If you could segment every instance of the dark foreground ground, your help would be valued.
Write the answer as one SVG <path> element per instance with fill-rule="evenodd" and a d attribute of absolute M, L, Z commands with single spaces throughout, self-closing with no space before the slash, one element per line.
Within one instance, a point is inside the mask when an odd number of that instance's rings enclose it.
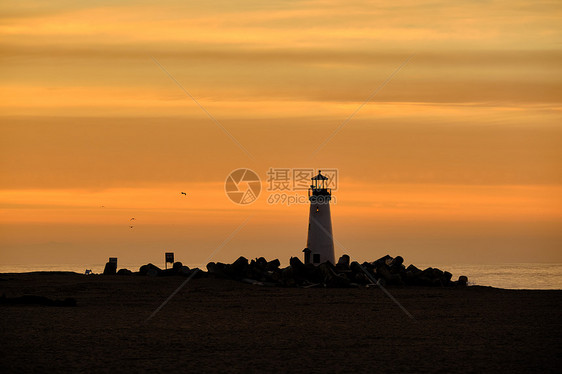
<path fill-rule="evenodd" d="M 151 321 L 144 321 L 185 279 L 180 277 L 88 276 L 73 274 L 0 274 L 0 294 L 15 297 L 27 294 L 58 298 L 75 297 L 79 304 L 75 307 L 63 307 L 32 305 L 0 305 L 0 372 L 130 372 L 139 371 L 168 372 L 278 372 L 289 373 L 332 372 L 475 372 L 558 372 L 562 367 L 561 329 L 562 291 L 516 291 L 479 287 L 457 288 L 387 288 L 416 319 L 412 320 L 378 288 L 328 289 L 265 288 L 230 281 L 204 278 L 191 280 Z"/>

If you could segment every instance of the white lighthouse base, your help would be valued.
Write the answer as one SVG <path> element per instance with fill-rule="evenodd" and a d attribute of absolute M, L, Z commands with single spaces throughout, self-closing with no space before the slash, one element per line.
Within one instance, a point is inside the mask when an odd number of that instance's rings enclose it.
<path fill-rule="evenodd" d="M 329 198 L 319 202 L 311 201 L 310 207 L 308 233 L 307 243 L 307 247 L 310 252 L 310 262 L 316 265 L 328 261 L 335 265 L 335 257 L 333 239 Z"/>

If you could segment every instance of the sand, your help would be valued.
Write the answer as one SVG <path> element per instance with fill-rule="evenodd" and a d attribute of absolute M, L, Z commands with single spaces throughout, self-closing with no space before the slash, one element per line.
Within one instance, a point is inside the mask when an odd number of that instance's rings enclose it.
<path fill-rule="evenodd" d="M 285 373 L 338 372 L 556 372 L 562 367 L 561 329 L 562 291 L 503 290 L 485 287 L 448 288 L 392 287 L 387 288 L 416 319 L 412 320 L 378 288 L 341 289 L 309 289 L 260 287 L 227 280 L 205 278 L 192 280 L 149 321 L 144 321 L 186 279 L 179 277 L 105 276 L 88 276 L 76 274 L 30 273 L 0 275 L 0 292 L 12 297 L 28 294 L 58 298 L 75 297 L 78 307 L 53 307 L 34 305 L 0 305 L 1 329 L 0 371 L 4 373 L 19 372 L 128 372 L 137 371 Z"/>

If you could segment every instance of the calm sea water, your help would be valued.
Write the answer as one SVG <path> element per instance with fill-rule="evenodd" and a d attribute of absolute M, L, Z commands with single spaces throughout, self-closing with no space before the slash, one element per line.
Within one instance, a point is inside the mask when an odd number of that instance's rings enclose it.
<path fill-rule="evenodd" d="M 415 264 L 418 268 L 423 269 L 430 266 L 451 272 L 455 281 L 461 275 L 468 275 L 469 285 L 478 285 L 509 289 L 562 289 L 562 264 L 525 263 L 480 265 L 460 264 L 449 265 L 445 264 Z M 78 273 L 84 273 L 86 269 L 90 269 L 95 273 L 102 273 L 105 264 L 74 264 L 46 265 L 0 265 L 0 273 L 20 273 L 36 271 L 70 271 Z M 118 267 L 137 271 L 142 264 L 123 264 L 119 263 Z M 197 264 L 185 264 L 190 267 L 199 267 L 205 270 L 205 265 Z"/>
<path fill-rule="evenodd" d="M 512 263 L 508 264 L 479 265 L 471 264 L 458 264 L 450 265 L 428 264 L 424 266 L 416 266 L 422 269 L 430 266 L 449 271 L 453 274 L 453 280 L 457 280 L 460 275 L 466 275 L 469 280 L 469 285 L 474 285 L 489 286 L 507 289 L 562 289 L 562 264 L 528 263 Z"/>

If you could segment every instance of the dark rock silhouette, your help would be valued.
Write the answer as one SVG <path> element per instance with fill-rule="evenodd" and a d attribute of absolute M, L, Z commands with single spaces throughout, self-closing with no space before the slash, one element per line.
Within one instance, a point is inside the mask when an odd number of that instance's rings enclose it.
<path fill-rule="evenodd" d="M 161 273 L 162 273 L 162 270 L 156 266 L 151 263 L 150 263 L 140 267 L 139 272 L 140 275 L 157 276 Z"/>
<path fill-rule="evenodd" d="M 180 261 L 173 263 L 172 267 L 168 269 L 162 269 L 158 267 L 151 263 L 146 264 L 141 266 L 138 272 L 132 274 L 143 276 L 159 277 L 166 276 L 183 276 L 185 277 L 193 275 L 195 278 L 199 278 L 207 276 L 207 273 L 204 272 L 197 268 L 191 269 L 187 266 L 184 266 Z"/>
<path fill-rule="evenodd" d="M 106 275 L 115 275 L 117 270 L 117 264 L 113 262 L 107 262 L 105 265 L 104 271 L 103 274 Z"/>
<path fill-rule="evenodd" d="M 155 275 L 160 276 L 168 276 L 185 275 L 189 275 L 191 274 L 191 270 L 186 266 L 182 266 L 184 265 L 180 262 L 175 262 L 172 267 L 173 268 L 163 270 L 157 269 L 159 270 L 154 270 L 158 273 Z M 154 274 L 150 274 L 153 275 L 154 277 Z"/>
<path fill-rule="evenodd" d="M 280 260 L 279 262 L 278 258 L 267 263 L 266 270 L 274 272 L 274 271 L 278 270 L 278 269 L 280 265 Z"/>
<path fill-rule="evenodd" d="M 349 256 L 344 254 L 344 255 L 340 257 L 336 265 L 336 269 L 343 271 L 350 270 L 350 258 Z"/>
<path fill-rule="evenodd" d="M 457 282 L 451 282 L 452 273 L 436 268 L 430 267 L 422 271 L 414 265 L 404 266 L 404 260 L 402 256 L 393 257 L 386 255 L 374 261 L 361 264 L 355 261 L 351 262 L 349 255 L 342 255 L 335 266 L 329 261 L 316 266 L 312 264 L 305 264 L 297 257 L 291 257 L 287 268 L 279 268 L 279 260 L 268 261 L 262 257 L 249 261 L 245 257 L 241 257 L 231 264 L 210 262 L 207 266 L 208 274 L 215 277 L 239 280 L 252 284 L 267 285 L 273 284 L 288 287 L 356 287 L 360 285 L 372 285 L 373 281 L 380 285 L 399 286 L 413 286 L 442 287 L 466 285 L 468 280 L 465 276 L 461 276 Z"/>
<path fill-rule="evenodd" d="M 180 262 L 173 263 L 172 268 L 163 270 L 152 264 L 143 265 L 137 274 L 152 276 L 189 276 L 193 275 L 198 278 L 207 276 L 242 281 L 246 283 L 265 286 L 302 287 L 354 287 L 378 284 L 384 286 L 414 286 L 437 287 L 466 286 L 468 282 L 467 276 L 461 276 L 458 281 L 452 282 L 452 273 L 436 268 L 429 267 L 422 271 L 413 264 L 405 267 L 403 257 L 386 255 L 371 262 L 365 262 L 361 264 L 356 261 L 351 262 L 350 256 L 343 254 L 335 265 L 328 261 L 317 265 L 303 263 L 298 257 L 290 257 L 289 266 L 281 268 L 279 259 L 268 261 L 263 257 L 250 260 L 242 256 L 238 258 L 231 264 L 219 262 L 209 262 L 206 266 L 207 272 L 196 269 L 191 269 Z"/>
<path fill-rule="evenodd" d="M 458 277 L 457 285 L 462 286 L 466 286 L 468 282 L 468 278 L 466 276 L 462 275 Z"/>

